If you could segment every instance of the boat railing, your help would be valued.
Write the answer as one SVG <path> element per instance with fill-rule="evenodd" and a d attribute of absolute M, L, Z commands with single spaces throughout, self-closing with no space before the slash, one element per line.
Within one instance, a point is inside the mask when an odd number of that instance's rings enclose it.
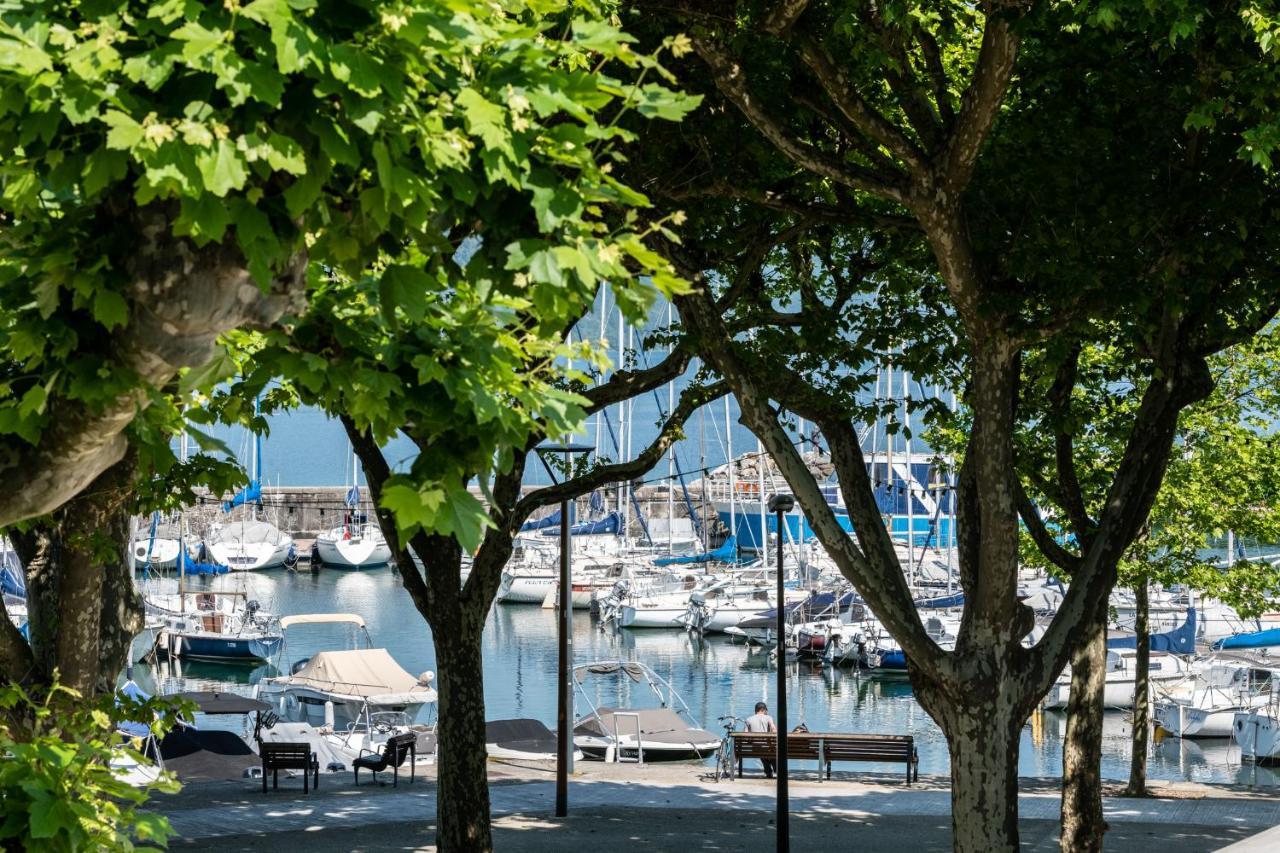
<path fill-rule="evenodd" d="M 635 725 L 635 736 L 637 748 L 637 756 L 634 763 L 644 764 L 642 733 L 639 713 L 630 712 L 613 712 L 613 719 L 614 761 L 618 763 L 630 760 L 622 758 L 620 744 L 619 718 L 629 718 L 633 720 Z"/>

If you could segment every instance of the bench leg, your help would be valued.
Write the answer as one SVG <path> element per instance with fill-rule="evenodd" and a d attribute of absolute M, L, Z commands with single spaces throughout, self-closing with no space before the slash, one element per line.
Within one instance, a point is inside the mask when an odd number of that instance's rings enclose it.
<path fill-rule="evenodd" d="M 412 746 L 410 748 L 411 776 L 410 784 L 414 783 L 416 780 L 416 747 Z"/>
<path fill-rule="evenodd" d="M 359 766 L 353 767 L 354 773 L 354 785 L 358 786 L 358 776 Z"/>
<path fill-rule="evenodd" d="M 305 766 L 304 767 L 303 779 L 304 783 L 304 794 L 310 793 L 310 768 Z"/>
<path fill-rule="evenodd" d="M 313 788 L 318 790 L 319 784 L 319 770 L 318 757 L 313 755 L 313 769 L 314 773 Z"/>
<path fill-rule="evenodd" d="M 393 787 L 398 787 L 398 764 L 393 767 Z"/>

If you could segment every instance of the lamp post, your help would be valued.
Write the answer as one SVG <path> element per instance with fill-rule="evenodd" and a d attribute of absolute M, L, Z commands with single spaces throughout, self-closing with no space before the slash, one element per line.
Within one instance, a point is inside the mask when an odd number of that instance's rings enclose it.
<path fill-rule="evenodd" d="M 783 568 L 783 534 L 785 520 L 784 516 L 794 508 L 795 502 L 793 495 L 777 494 L 770 498 L 767 508 L 777 516 L 777 558 L 776 562 L 777 584 L 777 622 L 776 631 L 778 655 L 777 684 L 777 768 L 776 821 L 777 835 L 776 848 L 779 853 L 789 853 L 788 757 L 787 732 L 785 621 L 784 577 Z"/>
<path fill-rule="evenodd" d="M 572 769 L 573 754 L 572 741 L 573 696 L 572 691 L 572 660 L 571 526 L 569 518 L 570 498 L 564 497 L 560 505 L 560 570 L 558 586 L 558 670 L 556 800 L 556 817 L 567 817 L 568 795 L 568 777 Z M 540 454 L 559 453 L 563 459 L 565 480 L 570 479 L 571 454 L 593 451 L 593 446 L 563 444 L 536 448 Z"/>

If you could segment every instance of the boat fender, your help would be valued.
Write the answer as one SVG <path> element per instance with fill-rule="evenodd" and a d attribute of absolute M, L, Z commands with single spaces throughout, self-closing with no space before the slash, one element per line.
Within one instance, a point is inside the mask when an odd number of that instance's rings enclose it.
<path fill-rule="evenodd" d="M 434 680 L 434 672 L 430 671 L 425 671 L 418 676 L 418 684 L 425 686 L 430 686 Z"/>
<path fill-rule="evenodd" d="M 334 702 L 331 700 L 324 702 L 324 726 L 329 729 L 333 730 L 335 723 Z"/>

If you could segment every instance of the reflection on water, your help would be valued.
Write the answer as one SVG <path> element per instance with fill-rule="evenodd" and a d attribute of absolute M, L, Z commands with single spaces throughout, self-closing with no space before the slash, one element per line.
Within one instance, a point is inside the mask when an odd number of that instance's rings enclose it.
<path fill-rule="evenodd" d="M 767 656 L 715 636 L 699 640 L 675 631 L 601 631 L 584 611 L 574 612 L 574 652 L 577 663 L 600 659 L 643 660 L 677 689 L 704 727 L 715 731 L 717 717 L 727 714 L 748 716 L 757 700 L 775 706 L 776 671 Z M 191 580 L 187 587 L 244 591 L 267 610 L 283 615 L 314 612 L 350 612 L 363 616 L 375 647 L 386 647 L 406 671 L 415 674 L 436 668 L 429 630 L 401 585 L 394 567 L 360 572 L 333 570 L 296 574 L 275 570 Z M 805 722 L 811 730 L 859 731 L 914 734 L 925 774 L 945 774 L 949 755 L 941 731 L 913 699 L 910 684 L 902 674 L 873 676 L 800 663 L 788 667 L 789 723 Z M 485 635 L 484 679 L 488 718 L 533 717 L 554 725 L 557 645 L 555 612 L 534 606 L 497 606 L 490 615 Z M 1275 771 L 1241 764 L 1238 751 L 1227 741 L 1183 741 L 1167 739 L 1151 747 L 1149 778 L 1274 785 L 1280 782 Z M 261 678 L 278 673 L 274 667 L 182 662 L 135 668 L 135 678 L 146 687 L 168 692 L 205 689 L 247 690 Z M 1057 712 L 1034 715 L 1022 735 L 1020 770 L 1024 776 L 1052 777 L 1060 774 L 1065 717 Z M 279 670 L 322 649 L 348 647 L 353 637 L 341 626 L 300 626 L 289 630 Z M 1130 729 L 1127 715 L 1109 711 L 1104 722 L 1104 777 L 1127 779 Z M 647 687 L 623 679 L 622 695 L 612 683 L 587 684 L 593 702 L 639 701 Z"/>

